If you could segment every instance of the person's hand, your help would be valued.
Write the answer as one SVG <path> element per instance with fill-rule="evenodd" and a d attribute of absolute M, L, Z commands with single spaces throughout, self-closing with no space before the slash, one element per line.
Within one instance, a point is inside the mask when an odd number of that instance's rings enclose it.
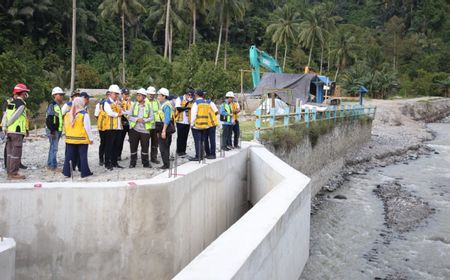
<path fill-rule="evenodd" d="M 93 141 L 91 139 L 90 144 L 93 144 Z"/>
<path fill-rule="evenodd" d="M 136 120 L 138 121 L 136 122 L 143 123 L 144 123 L 144 119 L 140 118 Z"/>
<path fill-rule="evenodd" d="M 161 133 L 161 137 L 164 141 L 166 138 L 166 131 L 162 131 Z"/>

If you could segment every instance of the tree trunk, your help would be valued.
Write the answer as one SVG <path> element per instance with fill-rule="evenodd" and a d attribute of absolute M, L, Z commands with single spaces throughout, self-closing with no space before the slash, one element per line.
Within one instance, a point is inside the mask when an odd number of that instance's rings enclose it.
<path fill-rule="evenodd" d="M 308 61 L 308 65 L 307 65 L 309 69 L 312 55 L 313 45 L 312 43 L 311 45 L 309 55 Z"/>
<path fill-rule="evenodd" d="M 285 68 L 287 53 L 288 46 L 289 45 L 285 44 L 285 49 L 283 63 L 283 70 L 284 72 Z"/>
<path fill-rule="evenodd" d="M 330 46 L 330 42 L 328 42 L 327 50 L 328 54 L 327 68 L 327 72 L 331 71 L 330 70 L 331 56 Z"/>
<path fill-rule="evenodd" d="M 124 14 L 123 11 L 121 16 L 122 26 L 122 83 L 125 87 L 126 84 L 125 69 L 125 23 Z"/>
<path fill-rule="evenodd" d="M 335 82 L 337 82 L 337 78 L 340 68 L 339 64 L 337 67 L 337 68 L 334 79 Z"/>
<path fill-rule="evenodd" d="M 192 44 L 195 45 L 196 43 L 196 8 L 195 1 L 192 1 L 192 6 L 193 20 L 192 18 L 193 22 L 192 39 Z"/>
<path fill-rule="evenodd" d="M 165 29 L 165 39 L 164 54 L 164 58 L 165 60 L 168 56 L 169 38 L 169 34 L 170 10 L 170 5 L 171 0 L 167 0 L 166 5 L 166 10 Z"/>
<path fill-rule="evenodd" d="M 277 60 L 278 50 L 278 42 L 276 43 L 275 56 L 275 60 Z"/>
<path fill-rule="evenodd" d="M 323 43 L 321 46 L 321 52 L 320 67 L 320 71 L 319 75 L 322 75 L 323 66 L 323 62 L 324 48 Z"/>
<path fill-rule="evenodd" d="M 229 25 L 229 16 L 227 13 L 226 19 L 225 36 L 224 53 L 224 70 L 228 69 L 227 68 L 227 49 L 228 43 Z"/>
<path fill-rule="evenodd" d="M 174 24 L 170 23 L 169 28 L 169 48 L 168 55 L 169 63 L 173 62 L 172 61 L 172 45 L 173 39 L 172 41 L 173 35 L 173 25 Z"/>
<path fill-rule="evenodd" d="M 72 30 L 71 55 L 71 74 L 70 89 L 70 93 L 72 93 L 74 89 L 75 79 L 76 67 L 75 63 L 76 55 L 76 4 L 76 0 L 72 0 Z M 62 85 L 60 86 L 64 86 L 66 85 Z"/>
<path fill-rule="evenodd" d="M 219 34 L 218 45 L 216 53 L 215 62 L 215 66 L 217 66 L 220 52 L 221 41 L 222 37 L 223 23 L 222 17 L 222 13 L 221 11 L 220 18 L 220 27 Z"/>

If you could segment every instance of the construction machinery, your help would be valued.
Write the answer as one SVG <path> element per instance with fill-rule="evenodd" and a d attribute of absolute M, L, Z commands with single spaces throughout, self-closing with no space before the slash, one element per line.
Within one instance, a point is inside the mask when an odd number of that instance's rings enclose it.
<path fill-rule="evenodd" d="M 255 88 L 259 85 L 261 75 L 260 74 L 260 66 L 264 67 L 268 71 L 276 73 L 283 73 L 281 68 L 276 59 L 267 53 L 263 51 L 258 49 L 255 45 L 251 45 L 249 51 L 250 63 L 252 71 L 253 87 Z"/>

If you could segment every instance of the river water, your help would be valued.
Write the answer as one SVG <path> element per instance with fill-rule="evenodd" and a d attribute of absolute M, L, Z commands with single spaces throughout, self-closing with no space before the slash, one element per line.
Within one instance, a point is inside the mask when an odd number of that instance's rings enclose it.
<path fill-rule="evenodd" d="M 450 122 L 442 123 L 428 124 L 437 134 L 436 139 L 428 143 L 436 152 L 410 161 L 372 170 L 366 174 L 353 176 L 319 206 L 319 210 L 311 217 L 311 232 L 310 255 L 308 262 L 300 279 L 450 279 Z M 387 200 L 376 194 L 381 185 L 393 186 L 399 189 L 404 199 L 392 196 Z M 339 199 L 333 198 L 338 194 L 347 199 Z M 388 221 L 386 214 L 392 220 Z"/>

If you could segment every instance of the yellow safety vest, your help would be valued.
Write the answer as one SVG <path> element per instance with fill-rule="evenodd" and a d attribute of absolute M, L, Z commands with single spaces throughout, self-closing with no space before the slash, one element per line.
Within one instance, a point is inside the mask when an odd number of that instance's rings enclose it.
<path fill-rule="evenodd" d="M 238 119 L 238 113 L 235 113 L 237 109 L 238 111 L 239 107 L 239 103 L 237 102 L 232 102 L 233 119 L 233 120 L 237 121 Z"/>
<path fill-rule="evenodd" d="M 161 122 L 161 120 L 159 114 L 160 106 L 158 101 L 156 100 L 148 100 L 147 98 L 147 100 L 151 106 L 151 107 L 153 111 L 154 117 L 154 121 L 157 122 Z"/>
<path fill-rule="evenodd" d="M 111 130 L 118 129 L 119 127 L 119 117 L 113 117 L 109 116 L 105 111 L 105 115 L 103 123 L 103 129 L 106 130 Z M 104 101 L 107 102 L 110 104 L 110 105 L 113 112 L 120 113 L 120 106 L 115 103 L 111 102 L 108 100 Z"/>
<path fill-rule="evenodd" d="M 183 113 L 185 112 L 180 112 L 177 110 L 175 110 L 175 118 L 176 122 L 182 122 L 183 120 Z M 192 102 L 188 102 L 183 96 L 179 97 L 182 98 L 181 103 L 181 107 L 185 107 L 185 106 L 188 108 L 192 108 Z M 191 114 L 191 110 L 187 110 L 188 123 L 190 122 Z M 186 105 L 188 103 L 187 107 Z"/>
<path fill-rule="evenodd" d="M 198 100 L 196 103 L 198 107 L 194 126 L 195 126 L 196 129 L 207 129 L 209 128 L 217 125 L 217 118 L 211 107 L 210 102 L 211 101 Z"/>
<path fill-rule="evenodd" d="M 149 118 L 150 114 L 150 110 L 152 110 L 152 109 L 149 103 L 145 102 L 144 103 L 144 111 L 143 118 Z M 134 104 L 133 102 L 131 116 L 136 117 L 138 117 L 139 110 L 139 106 L 138 102 L 135 102 Z M 144 123 L 145 129 L 150 129 L 154 126 L 154 122 L 152 121 L 150 122 Z M 137 122 L 129 121 L 130 125 L 130 128 L 134 128 Z"/>
<path fill-rule="evenodd" d="M 72 114 L 66 114 L 64 118 L 64 126 L 66 137 L 65 142 L 69 144 L 90 144 L 90 140 L 89 139 L 86 131 L 84 127 L 84 116 L 89 117 L 87 113 L 85 111 L 81 111 L 76 114 L 75 120 L 73 126 L 72 125 L 70 119 L 70 115 Z"/>
<path fill-rule="evenodd" d="M 17 133 L 26 134 L 27 128 L 27 114 L 26 109 L 25 109 L 20 116 L 16 119 L 14 123 L 13 123 L 7 127 L 7 132 L 13 133 Z M 10 102 L 7 107 L 6 113 L 7 119 L 10 119 L 14 113 L 18 108 L 16 108 L 16 105 L 12 102 Z M 25 106 L 26 105 L 25 101 L 23 101 Z"/>
<path fill-rule="evenodd" d="M 158 115 L 159 122 L 163 122 L 165 120 L 164 111 L 165 107 L 168 105 L 171 111 L 170 117 L 170 121 L 173 121 L 174 117 L 173 110 L 173 108 L 171 104 L 167 99 L 159 108 L 158 112 L 157 116 Z"/>

